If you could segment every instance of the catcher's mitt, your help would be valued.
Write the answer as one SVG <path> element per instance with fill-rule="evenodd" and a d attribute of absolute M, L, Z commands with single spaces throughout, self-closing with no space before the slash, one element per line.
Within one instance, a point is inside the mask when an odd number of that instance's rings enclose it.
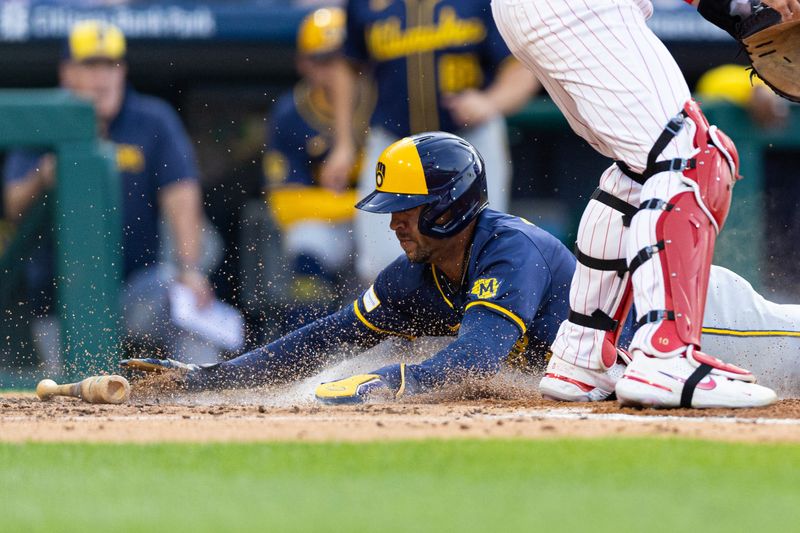
<path fill-rule="evenodd" d="M 794 102 L 800 102 L 800 20 L 785 22 L 781 22 L 781 14 L 770 8 L 762 7 L 740 22 L 737 28 L 737 37 L 744 46 L 751 62 L 754 73 L 779 95 Z"/>

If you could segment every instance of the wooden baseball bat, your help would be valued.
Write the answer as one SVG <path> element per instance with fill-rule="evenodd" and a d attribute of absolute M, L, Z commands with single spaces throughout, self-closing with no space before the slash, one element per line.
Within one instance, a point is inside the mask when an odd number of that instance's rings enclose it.
<path fill-rule="evenodd" d="M 76 383 L 59 385 L 51 379 L 45 379 L 39 382 L 36 389 L 37 396 L 42 400 L 47 400 L 57 395 L 76 397 L 90 403 L 122 404 L 130 397 L 130 385 L 124 377 L 117 375 L 104 375 L 102 376 L 93 376 Z"/>

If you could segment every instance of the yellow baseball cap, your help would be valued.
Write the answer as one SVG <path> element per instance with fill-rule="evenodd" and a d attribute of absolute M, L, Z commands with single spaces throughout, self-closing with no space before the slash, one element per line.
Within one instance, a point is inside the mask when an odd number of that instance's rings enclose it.
<path fill-rule="evenodd" d="M 70 31 L 65 52 L 65 57 L 74 61 L 80 62 L 94 60 L 103 60 L 118 61 L 124 58 L 126 50 L 126 41 L 123 33 L 119 27 L 99 20 L 85 20 L 75 24 Z"/>
<path fill-rule="evenodd" d="M 726 100 L 741 106 L 746 106 L 750 100 L 754 86 L 764 84 L 759 78 L 751 75 L 749 71 L 742 65 L 726 64 L 707 71 L 698 81 L 695 92 L 704 100 Z"/>
<path fill-rule="evenodd" d="M 306 16 L 301 22 L 298 30 L 297 41 L 297 49 L 299 54 L 313 56 L 323 56 L 335 53 L 340 50 L 344 42 L 346 30 L 345 25 L 345 11 L 340 8 L 331 7 L 317 9 Z"/>

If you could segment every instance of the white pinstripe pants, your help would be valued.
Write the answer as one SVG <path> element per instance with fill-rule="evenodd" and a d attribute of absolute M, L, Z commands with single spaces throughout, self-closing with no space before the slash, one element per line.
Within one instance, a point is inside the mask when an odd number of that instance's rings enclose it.
<path fill-rule="evenodd" d="M 493 0 L 492 9 L 499 30 L 514 55 L 536 74 L 575 132 L 603 155 L 626 162 L 636 172 L 644 169 L 649 151 L 664 127 L 690 97 L 689 89 L 674 59 L 645 23 L 652 12 L 651 2 L 644 0 Z M 577 246 L 585 254 L 600 259 L 632 258 L 642 247 L 655 243 L 655 224 L 658 214 L 641 213 L 634 218 L 630 231 L 622 225 L 622 214 L 593 199 L 584 211 L 579 229 Z M 570 306 L 576 312 L 589 315 L 598 308 L 613 317 L 628 277 L 621 278 L 614 272 L 595 270 L 578 264 L 570 292 Z M 668 199 L 686 189 L 678 174 L 667 172 L 655 175 L 642 187 L 612 166 L 600 178 L 600 188 L 635 206 L 650 198 Z M 553 345 L 553 354 L 576 365 L 596 369 L 604 368 L 599 354 L 605 332 L 564 321 Z M 635 304 L 640 315 L 652 309 L 664 309 L 664 290 L 660 261 L 655 258 L 636 271 L 633 281 Z M 660 158 L 689 157 L 693 149 L 693 126 L 685 129 L 665 149 Z M 632 345 L 651 353 L 649 340 L 654 324 L 639 329 Z"/>

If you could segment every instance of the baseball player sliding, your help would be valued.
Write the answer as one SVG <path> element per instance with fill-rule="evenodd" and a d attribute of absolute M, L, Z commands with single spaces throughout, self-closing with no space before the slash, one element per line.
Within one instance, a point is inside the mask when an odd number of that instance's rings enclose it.
<path fill-rule="evenodd" d="M 492 376 L 507 364 L 542 370 L 561 322 L 567 314 L 570 286 L 576 264 L 575 258 L 557 239 L 523 219 L 488 209 L 486 172 L 482 158 L 470 144 L 458 137 L 440 131 L 407 137 L 390 145 L 379 157 L 374 174 L 376 189 L 356 205 L 369 213 L 391 213 L 391 226 L 404 253 L 379 273 L 375 282 L 352 304 L 262 347 L 222 364 L 201 367 L 170 360 L 136 359 L 122 361 L 122 366 L 142 370 L 174 370 L 187 390 L 252 386 L 291 380 L 310 375 L 352 346 L 363 351 L 390 337 L 452 336 L 455 340 L 421 364 L 396 364 L 319 386 L 315 395 L 322 401 L 332 403 L 360 402 L 378 393 L 394 398 L 431 390 L 466 379 Z M 723 269 L 713 271 L 710 310 L 737 309 L 736 315 L 708 315 L 714 341 L 736 361 L 745 361 L 750 349 L 744 332 L 764 329 L 762 319 L 786 328 L 772 337 L 800 335 L 800 306 L 778 306 L 762 300 L 743 279 Z M 738 381 L 716 374 L 699 385 L 691 404 L 698 407 L 739 404 Z M 781 366 L 795 382 L 800 382 L 800 357 L 795 349 L 784 362 L 761 354 L 761 368 Z M 748 383 L 753 395 L 747 403 L 771 403 L 775 397 L 771 389 Z M 623 344 L 631 339 L 634 330 L 632 322 L 622 333 Z M 727 365 L 728 372 L 744 375 L 746 371 Z M 622 365 L 611 369 L 622 373 Z"/>
<path fill-rule="evenodd" d="M 616 161 L 601 177 L 599 185 L 582 217 L 577 238 L 577 265 L 570 291 L 568 320 L 563 322 L 552 346 L 553 355 L 540 386 L 543 395 L 564 400 L 600 400 L 614 393 L 625 404 L 668 406 L 701 406 L 710 403 L 734 407 L 763 405 L 775 398 L 771 390 L 753 384 L 753 375 L 701 352 L 701 329 L 715 239 L 724 224 L 738 172 L 738 154 L 730 138 L 708 122 L 695 102 L 674 59 L 644 22 L 653 13 L 650 0 L 493 0 L 492 9 L 498 28 L 513 54 L 534 72 L 576 132 L 601 153 Z M 633 300 L 638 328 L 630 345 L 631 360 L 619 377 L 620 364 L 629 357 L 618 348 L 619 335 Z M 797 1 L 775 0 L 767 3 L 797 14 Z M 719 385 L 713 389 L 697 387 L 710 379 Z M 704 0 L 708 3 L 723 4 L 720 0 Z M 730 352 L 718 354 L 730 360 Z"/>

